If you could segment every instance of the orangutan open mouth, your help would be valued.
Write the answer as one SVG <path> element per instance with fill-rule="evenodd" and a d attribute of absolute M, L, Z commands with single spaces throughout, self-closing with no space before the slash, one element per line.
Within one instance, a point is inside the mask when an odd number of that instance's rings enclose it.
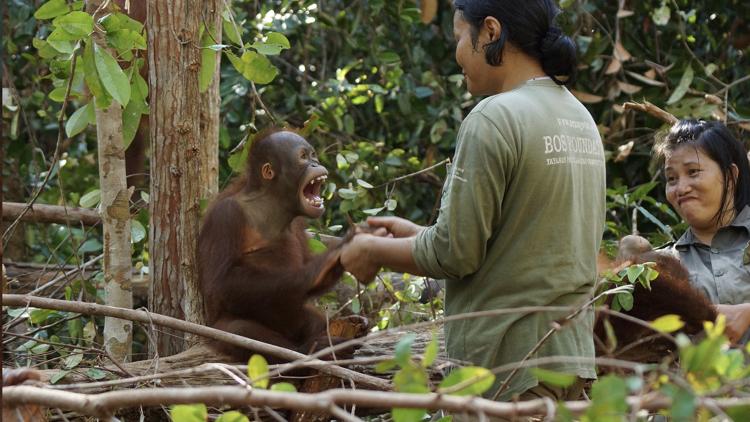
<path fill-rule="evenodd" d="M 302 191 L 302 195 L 305 202 L 310 206 L 317 208 L 322 208 L 324 203 L 323 199 L 320 195 L 322 189 L 322 185 L 327 179 L 327 175 L 324 174 L 313 178 L 307 183 L 305 185 Z"/>

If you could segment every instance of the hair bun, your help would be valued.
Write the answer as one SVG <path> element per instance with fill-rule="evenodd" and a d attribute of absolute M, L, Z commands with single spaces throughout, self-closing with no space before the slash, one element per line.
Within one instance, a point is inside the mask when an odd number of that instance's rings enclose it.
<path fill-rule="evenodd" d="M 550 51 L 554 51 L 556 42 L 563 36 L 562 30 L 556 26 L 550 26 L 545 36 L 543 37 L 541 45 L 541 51 L 544 56 Z"/>
<path fill-rule="evenodd" d="M 572 84 L 575 80 L 576 47 L 572 39 L 564 34 L 559 26 L 551 25 L 541 41 L 540 50 L 542 67 L 546 74 L 551 77 L 553 81 L 560 85 L 567 84 Z M 557 77 L 563 77 L 562 79 Z"/>

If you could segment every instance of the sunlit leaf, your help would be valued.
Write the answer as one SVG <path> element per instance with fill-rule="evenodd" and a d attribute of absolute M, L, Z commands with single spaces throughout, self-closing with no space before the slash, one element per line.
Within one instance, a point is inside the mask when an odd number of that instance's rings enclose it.
<path fill-rule="evenodd" d="M 685 324 L 679 315 L 672 314 L 668 314 L 660 317 L 650 323 L 650 326 L 654 329 L 661 332 L 670 333 L 678 330 L 682 328 Z"/>
<path fill-rule="evenodd" d="M 428 367 L 433 364 L 438 354 L 439 344 L 437 338 L 437 336 L 433 334 L 432 338 L 425 349 L 422 364 L 424 367 Z"/>
<path fill-rule="evenodd" d="M 269 380 L 267 377 L 268 373 L 268 364 L 266 360 L 262 355 L 254 354 L 250 359 L 248 363 L 247 372 L 248 377 L 250 378 L 254 387 L 264 389 L 268 388 Z"/>
<path fill-rule="evenodd" d="M 70 10 L 65 0 L 50 0 L 44 4 L 34 13 L 34 17 L 39 20 L 51 19 L 66 13 Z"/>
<path fill-rule="evenodd" d="M 321 241 L 317 239 L 313 238 L 309 238 L 311 239 L 308 239 L 308 245 L 312 253 L 317 255 L 318 254 L 324 253 L 327 249 L 326 245 Z"/>
<path fill-rule="evenodd" d="M 71 372 L 72 371 L 66 370 L 62 370 L 54 374 L 50 379 L 50 384 L 55 384 L 61 380 Z"/>
<path fill-rule="evenodd" d="M 191 404 L 189 405 L 172 405 L 170 408 L 170 417 L 173 422 L 206 422 L 208 416 L 207 407 L 203 404 Z"/>
<path fill-rule="evenodd" d="M 214 422 L 249 422 L 249 418 L 238 411 L 228 411 L 219 416 Z"/>
<path fill-rule="evenodd" d="M 296 388 L 293 384 L 285 382 L 281 382 L 279 383 L 273 384 L 270 389 L 272 391 L 286 392 L 293 393 L 297 392 Z"/>
<path fill-rule="evenodd" d="M 453 395 L 480 395 L 490 389 L 494 383 L 495 379 L 495 375 L 485 368 L 473 366 L 468 366 L 455 369 L 439 384 L 438 392 L 460 384 L 466 384 L 466 386 L 457 391 L 449 393 Z"/>
<path fill-rule="evenodd" d="M 54 19 L 53 23 L 58 29 L 62 29 L 77 40 L 81 39 L 89 35 L 93 30 L 94 21 L 92 16 L 85 12 L 79 11 L 74 11 L 58 17 Z"/>
<path fill-rule="evenodd" d="M 411 357 L 411 348 L 414 341 L 416 337 L 414 334 L 407 334 L 400 340 L 395 347 L 395 360 L 399 365 L 403 367 L 407 365 Z"/>
<path fill-rule="evenodd" d="M 538 368 L 531 368 L 531 372 L 540 382 L 558 387 L 566 388 L 572 385 L 576 379 L 576 375 L 549 370 L 536 367 Z"/>
<path fill-rule="evenodd" d="M 694 72 L 691 66 L 688 66 L 685 70 L 677 87 L 672 93 L 667 101 L 667 104 L 673 104 L 682 99 L 689 89 L 692 82 L 694 78 Z"/>

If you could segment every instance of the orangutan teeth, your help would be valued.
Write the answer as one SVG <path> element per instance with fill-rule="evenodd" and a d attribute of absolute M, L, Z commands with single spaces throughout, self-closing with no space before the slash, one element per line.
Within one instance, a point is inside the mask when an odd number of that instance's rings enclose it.
<path fill-rule="evenodd" d="M 312 199 L 310 198 L 305 198 L 306 202 L 310 205 L 318 208 L 323 206 L 324 200 L 320 197 L 316 197 Z"/>
<path fill-rule="evenodd" d="M 324 182 L 327 178 L 327 176 L 326 175 L 322 175 L 320 176 L 315 178 L 311 180 L 310 180 L 309 184 L 312 185 L 316 183 L 320 183 Z"/>

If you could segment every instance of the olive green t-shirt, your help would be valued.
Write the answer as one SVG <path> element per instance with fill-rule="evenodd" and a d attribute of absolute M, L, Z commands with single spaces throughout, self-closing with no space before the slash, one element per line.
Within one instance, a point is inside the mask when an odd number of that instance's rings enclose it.
<path fill-rule="evenodd" d="M 590 297 L 597 276 L 596 259 L 604 228 L 605 208 L 605 163 L 601 140 L 594 121 L 583 105 L 565 88 L 548 79 L 528 81 L 515 89 L 483 99 L 464 120 L 459 131 L 454 159 L 446 181 L 437 222 L 416 237 L 412 251 L 418 267 L 429 276 L 446 279 L 446 315 L 527 306 L 578 306 Z M 466 319 L 445 323 L 448 356 L 488 368 L 520 361 L 549 329 L 552 321 L 566 316 L 569 312 L 506 315 L 475 319 Z M 589 310 L 550 337 L 532 358 L 550 356 L 584 357 L 583 362 L 545 365 L 546 369 L 562 371 L 584 378 L 594 378 L 593 312 Z M 499 398 L 504 399 L 538 385 L 537 381 L 527 369 L 514 376 L 509 388 Z M 507 377 L 508 372 L 498 374 L 494 389 Z"/>

